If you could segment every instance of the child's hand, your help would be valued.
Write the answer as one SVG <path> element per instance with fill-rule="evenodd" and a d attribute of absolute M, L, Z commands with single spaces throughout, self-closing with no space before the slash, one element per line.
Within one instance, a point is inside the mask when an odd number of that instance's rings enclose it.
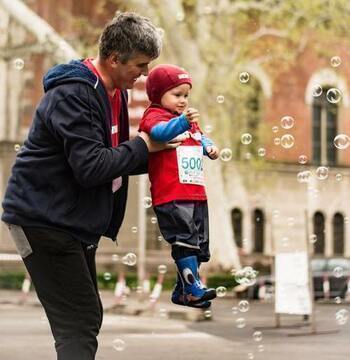
<path fill-rule="evenodd" d="M 182 142 L 189 138 L 190 138 L 190 134 L 189 131 L 185 131 L 185 132 L 177 136 L 173 139 L 170 140 L 169 143 L 180 142 Z"/>
<path fill-rule="evenodd" d="M 193 122 L 197 122 L 200 116 L 200 115 L 197 109 L 193 108 L 188 108 L 184 113 L 188 121 L 188 122 L 192 123 Z"/>
<path fill-rule="evenodd" d="M 206 150 L 207 153 L 210 158 L 211 159 L 215 160 L 216 159 L 219 157 L 219 150 L 216 146 L 212 145 L 213 146 L 207 146 L 205 150 Z"/>

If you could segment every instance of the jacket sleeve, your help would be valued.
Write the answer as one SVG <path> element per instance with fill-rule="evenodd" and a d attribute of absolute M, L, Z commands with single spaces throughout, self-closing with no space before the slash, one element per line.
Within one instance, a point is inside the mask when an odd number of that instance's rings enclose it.
<path fill-rule="evenodd" d="M 208 138 L 202 134 L 201 138 L 201 142 L 203 149 L 203 154 L 206 156 L 208 156 L 208 154 L 206 150 L 206 147 L 211 146 L 213 146 L 213 142 Z"/>
<path fill-rule="evenodd" d="M 178 117 L 173 118 L 167 122 L 161 122 L 154 126 L 151 130 L 150 135 L 153 140 L 161 142 L 165 142 L 169 141 L 174 138 L 178 135 L 190 129 L 191 127 L 184 114 L 183 114 Z"/>
<path fill-rule="evenodd" d="M 51 130 L 58 141 L 62 143 L 65 156 L 72 170 L 77 181 L 83 186 L 88 188 L 100 185 L 111 181 L 117 177 L 130 174 L 136 169 L 146 163 L 148 158 L 148 150 L 145 142 L 141 137 L 137 137 L 133 140 L 124 142 L 115 148 L 106 146 L 105 143 L 104 113 L 100 110 L 96 99 L 88 99 L 97 106 L 92 106 L 86 98 L 74 94 L 70 94 L 58 102 L 51 113 L 48 117 L 48 126 Z"/>

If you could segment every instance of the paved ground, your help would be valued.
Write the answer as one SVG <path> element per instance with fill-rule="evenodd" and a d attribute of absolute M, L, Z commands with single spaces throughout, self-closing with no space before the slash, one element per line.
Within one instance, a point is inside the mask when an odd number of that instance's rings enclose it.
<path fill-rule="evenodd" d="M 164 316 L 180 308 L 169 305 L 167 293 L 157 306 L 153 315 L 131 316 L 106 312 L 102 329 L 99 339 L 99 351 L 96 359 L 148 360 L 197 360 L 201 359 L 220 360 L 266 359 L 273 360 L 287 359 L 348 360 L 350 356 L 350 321 L 341 326 L 336 323 L 335 314 L 339 309 L 346 308 L 350 310 L 348 304 L 324 304 L 316 306 L 317 326 L 319 330 L 336 329 L 339 333 L 318 335 L 288 336 L 288 334 L 308 332 L 309 327 L 274 329 L 262 329 L 262 340 L 258 342 L 252 338 L 256 326 L 266 326 L 274 324 L 273 305 L 266 303 L 250 302 L 250 309 L 245 313 L 232 314 L 232 306 L 236 306 L 239 300 L 226 298 L 217 299 L 212 309 L 212 320 L 198 322 L 168 319 Z M 19 293 L 0 291 L 0 360 L 19 360 L 28 359 L 43 360 L 56 359 L 48 323 L 41 308 L 32 295 L 26 305 L 18 305 Z M 303 324 L 301 317 L 290 316 L 283 316 L 282 325 Z M 113 301 L 111 294 L 103 293 L 102 297 L 106 308 L 110 307 Z M 244 318 L 246 322 L 245 328 L 237 328 L 237 318 Z M 126 303 L 136 307 L 136 301 L 131 299 Z M 114 344 L 120 351 L 114 349 Z M 198 314 L 191 312 L 192 316 Z"/>

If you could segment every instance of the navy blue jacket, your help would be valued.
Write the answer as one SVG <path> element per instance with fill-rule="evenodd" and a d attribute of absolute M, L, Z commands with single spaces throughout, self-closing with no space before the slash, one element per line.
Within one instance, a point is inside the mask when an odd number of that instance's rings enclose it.
<path fill-rule="evenodd" d="M 124 217 L 127 195 L 128 175 L 147 172 L 148 149 L 144 141 L 139 136 L 129 142 L 129 128 L 127 108 L 127 92 L 123 90 L 119 127 L 119 146 L 114 148 L 111 144 L 111 109 L 107 93 L 103 85 L 93 73 L 80 61 L 73 61 L 68 64 L 56 65 L 44 77 L 45 94 L 36 110 L 28 136 L 16 158 L 3 202 L 3 210 L 2 221 L 22 226 L 35 226 L 53 228 L 68 232 L 83 242 L 97 243 L 102 234 L 115 240 Z M 123 176 L 123 185 L 116 193 L 112 194 L 112 179 Z"/>

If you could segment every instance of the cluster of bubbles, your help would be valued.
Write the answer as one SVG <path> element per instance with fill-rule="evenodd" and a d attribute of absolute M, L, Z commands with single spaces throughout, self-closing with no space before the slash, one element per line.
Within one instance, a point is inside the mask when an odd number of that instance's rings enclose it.
<path fill-rule="evenodd" d="M 134 266 L 136 264 L 137 260 L 137 256 L 133 253 L 127 253 L 122 259 L 122 263 L 129 266 Z"/>
<path fill-rule="evenodd" d="M 307 170 L 303 171 L 302 171 L 297 174 L 297 181 L 300 183 L 308 183 L 310 180 L 312 175 L 311 171 Z"/>
<path fill-rule="evenodd" d="M 244 285 L 249 286 L 253 285 L 256 281 L 257 275 L 258 275 L 258 271 L 254 270 L 252 267 L 248 266 L 236 271 L 234 275 L 235 281 L 240 284 Z"/>

